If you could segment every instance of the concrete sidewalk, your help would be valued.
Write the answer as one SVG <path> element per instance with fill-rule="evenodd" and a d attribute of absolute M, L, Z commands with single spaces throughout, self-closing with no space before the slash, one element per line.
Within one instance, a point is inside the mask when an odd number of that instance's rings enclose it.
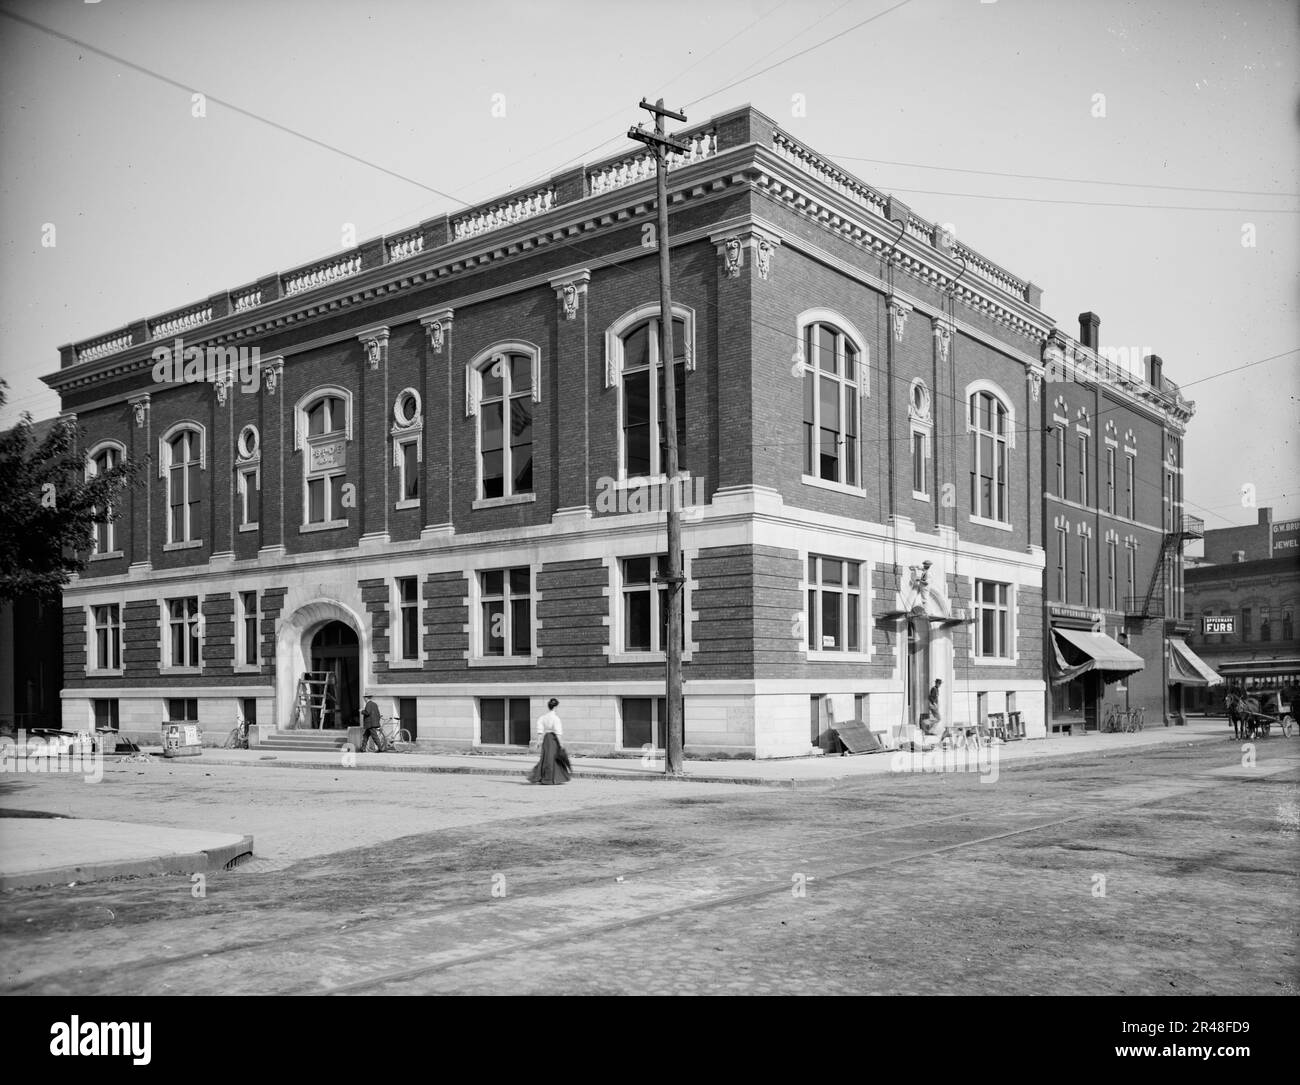
<path fill-rule="evenodd" d="M 86 819 L 0 816 L 0 889 L 88 881 L 117 876 L 170 872 L 191 873 L 219 869 L 238 855 L 253 852 L 251 836 Z M 386 754 L 300 753 L 205 748 L 200 756 L 167 760 L 168 768 L 227 766 L 372 772 L 471 774 L 496 778 L 525 776 L 536 760 L 528 754 Z M 839 782 L 910 771 L 941 771 L 945 765 L 904 753 L 884 752 L 872 755 L 811 757 L 785 760 L 685 761 L 683 777 L 670 782 L 690 784 L 743 784 L 774 787 L 832 787 Z M 1232 738 L 1226 720 L 1195 720 L 1183 727 L 1151 729 L 1137 734 L 1090 734 L 1011 743 L 979 751 L 956 751 L 955 766 L 984 773 L 1014 771 L 1014 766 L 1070 757 L 1122 754 Z M 644 764 L 639 758 L 573 757 L 575 779 L 648 781 L 665 779 L 662 762 Z M 104 762 L 111 771 L 117 762 L 131 763 L 111 754 Z M 1300 749 L 1300 744 L 1277 738 L 1268 740 Z"/>
<path fill-rule="evenodd" d="M 198 757 L 175 760 L 175 765 L 238 765 L 286 768 L 335 769 L 348 766 L 353 770 L 475 774 L 497 776 L 525 776 L 537 759 L 525 753 L 479 754 L 435 754 L 412 752 L 397 754 L 359 754 L 207 749 Z M 682 780 L 686 782 L 743 784 L 790 787 L 823 785 L 868 776 L 906 770 L 911 755 L 888 751 L 870 755 L 820 756 L 774 760 L 684 760 Z M 1187 726 L 1151 728 L 1135 734 L 1083 734 L 1007 743 L 979 751 L 980 764 L 994 759 L 1000 766 L 1078 755 L 1091 755 L 1232 738 L 1227 719 L 1193 719 Z M 666 779 L 662 760 L 651 762 L 633 757 L 591 757 L 571 755 L 575 778 L 616 779 Z M 955 755 L 960 761 L 968 752 L 958 750 Z M 972 762 L 977 751 L 968 751 Z"/>
<path fill-rule="evenodd" d="M 221 869 L 232 860 L 253 851 L 253 837 L 228 833 L 202 832 L 98 820 L 45 817 L 0 817 L 0 890 L 98 880 L 125 875 L 206 872 Z"/>

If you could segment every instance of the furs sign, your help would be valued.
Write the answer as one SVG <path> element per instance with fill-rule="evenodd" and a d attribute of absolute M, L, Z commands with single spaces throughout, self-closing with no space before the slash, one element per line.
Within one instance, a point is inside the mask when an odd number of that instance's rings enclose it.
<path fill-rule="evenodd" d="M 1235 615 L 1204 615 L 1202 619 L 1203 623 L 1202 635 L 1217 635 L 1226 634 L 1230 635 L 1235 633 Z"/>

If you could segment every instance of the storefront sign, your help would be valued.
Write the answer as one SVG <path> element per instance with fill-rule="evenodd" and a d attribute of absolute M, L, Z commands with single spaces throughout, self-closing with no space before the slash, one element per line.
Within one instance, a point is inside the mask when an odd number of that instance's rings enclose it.
<path fill-rule="evenodd" d="M 1274 552 L 1300 549 L 1300 520 L 1291 520 L 1272 524 L 1272 548 Z"/>
<path fill-rule="evenodd" d="M 1235 615 L 1205 615 L 1203 619 L 1203 635 L 1235 634 Z"/>

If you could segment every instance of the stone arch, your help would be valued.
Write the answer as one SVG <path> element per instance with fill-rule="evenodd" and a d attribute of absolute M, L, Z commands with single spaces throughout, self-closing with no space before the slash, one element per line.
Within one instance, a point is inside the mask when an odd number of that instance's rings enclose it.
<path fill-rule="evenodd" d="M 276 640 L 276 725 L 280 730 L 294 727 L 294 714 L 297 685 L 310 660 L 312 639 L 321 628 L 333 621 L 338 621 L 349 627 L 358 635 L 358 676 L 363 689 L 373 684 L 373 671 L 371 645 L 364 620 L 356 610 L 337 598 L 316 598 L 297 607 L 280 623 Z"/>

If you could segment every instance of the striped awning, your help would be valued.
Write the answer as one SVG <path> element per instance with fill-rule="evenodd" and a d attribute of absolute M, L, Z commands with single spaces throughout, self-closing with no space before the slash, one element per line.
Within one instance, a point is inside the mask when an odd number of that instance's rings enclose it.
<path fill-rule="evenodd" d="M 1054 627 L 1052 631 L 1055 665 L 1052 679 L 1053 685 L 1061 685 L 1090 670 L 1097 670 L 1113 676 L 1107 681 L 1145 669 L 1145 660 L 1111 638 L 1099 632 Z"/>
<path fill-rule="evenodd" d="M 1222 677 L 1200 659 L 1182 639 L 1170 637 L 1167 642 L 1170 649 L 1169 659 L 1170 665 L 1170 682 L 1174 684 L 1205 686 L 1215 686 L 1223 683 Z"/>

